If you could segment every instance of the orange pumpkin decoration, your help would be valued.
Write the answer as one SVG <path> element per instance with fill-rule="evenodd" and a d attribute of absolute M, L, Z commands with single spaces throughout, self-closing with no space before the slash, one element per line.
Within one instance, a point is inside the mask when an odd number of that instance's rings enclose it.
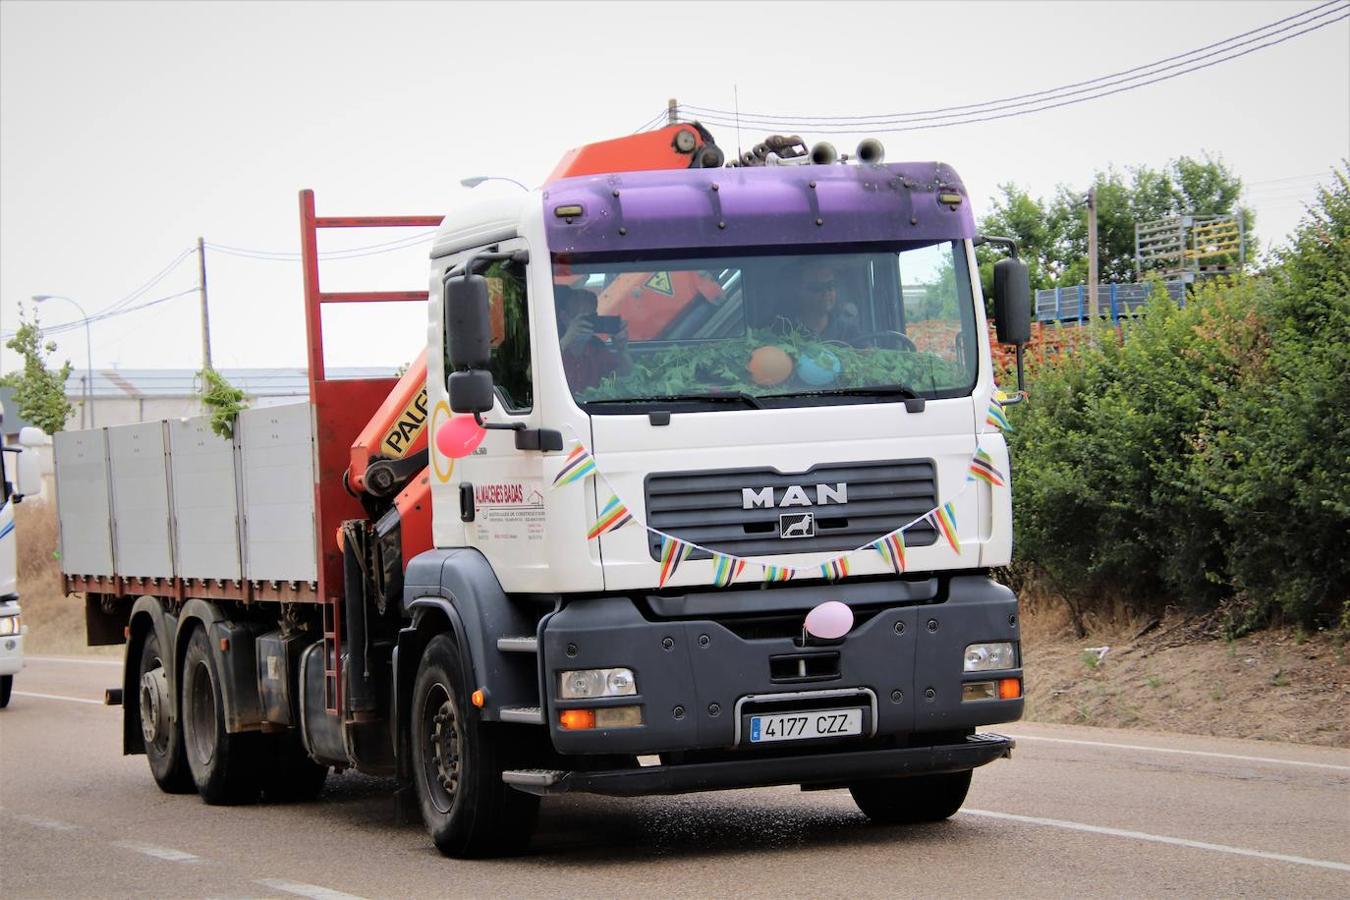
<path fill-rule="evenodd" d="M 757 384 L 763 386 L 771 386 L 780 384 L 789 378 L 794 370 L 793 359 L 783 350 L 774 346 L 762 346 L 752 352 L 747 367 L 752 380 Z"/>

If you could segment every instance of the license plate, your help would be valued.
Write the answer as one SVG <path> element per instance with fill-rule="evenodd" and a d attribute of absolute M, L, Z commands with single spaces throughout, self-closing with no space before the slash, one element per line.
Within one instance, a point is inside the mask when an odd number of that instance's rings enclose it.
<path fill-rule="evenodd" d="M 862 734 L 862 708 L 818 710 L 768 715 L 750 716 L 750 743 L 761 743 L 858 735 Z"/>

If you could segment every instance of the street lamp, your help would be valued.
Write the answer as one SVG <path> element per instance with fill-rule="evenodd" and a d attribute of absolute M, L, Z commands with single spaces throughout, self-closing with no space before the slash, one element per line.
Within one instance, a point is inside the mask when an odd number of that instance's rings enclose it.
<path fill-rule="evenodd" d="M 89 317 L 80 304 L 72 298 L 62 295 L 41 294 L 32 296 L 34 303 L 39 305 L 45 301 L 55 299 L 64 300 L 73 304 L 79 312 L 83 319 L 86 333 L 86 371 L 85 384 L 86 398 L 85 403 L 89 411 L 90 428 L 95 427 L 95 423 L 92 382 L 93 374 L 92 366 L 91 333 Z"/>
<path fill-rule="evenodd" d="M 530 189 L 522 183 L 512 178 L 501 176 L 473 176 L 459 180 L 460 184 L 466 188 L 473 188 L 487 181 L 503 181 L 511 183 L 519 187 L 528 193 Z"/>

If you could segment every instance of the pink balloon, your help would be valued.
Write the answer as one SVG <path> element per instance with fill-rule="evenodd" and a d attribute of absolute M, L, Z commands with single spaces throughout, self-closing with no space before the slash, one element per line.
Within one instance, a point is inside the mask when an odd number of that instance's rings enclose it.
<path fill-rule="evenodd" d="M 469 455 L 480 445 L 487 431 L 476 422 L 472 415 L 455 415 L 439 427 L 435 435 L 436 447 L 445 456 L 457 459 Z"/>
<path fill-rule="evenodd" d="M 804 623 L 806 631 L 814 637 L 829 640 L 841 638 L 850 631 L 854 623 L 853 613 L 847 605 L 838 601 L 825 601 L 808 612 Z"/>

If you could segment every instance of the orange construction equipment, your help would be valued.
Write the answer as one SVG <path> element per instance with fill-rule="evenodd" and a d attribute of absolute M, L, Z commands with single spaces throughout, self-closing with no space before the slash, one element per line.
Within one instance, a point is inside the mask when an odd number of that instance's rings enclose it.
<path fill-rule="evenodd" d="M 568 151 L 546 181 L 578 176 L 648 170 L 694 168 L 718 168 L 724 163 L 724 156 L 707 131 L 697 123 L 670 125 L 662 129 L 589 144 Z"/>

